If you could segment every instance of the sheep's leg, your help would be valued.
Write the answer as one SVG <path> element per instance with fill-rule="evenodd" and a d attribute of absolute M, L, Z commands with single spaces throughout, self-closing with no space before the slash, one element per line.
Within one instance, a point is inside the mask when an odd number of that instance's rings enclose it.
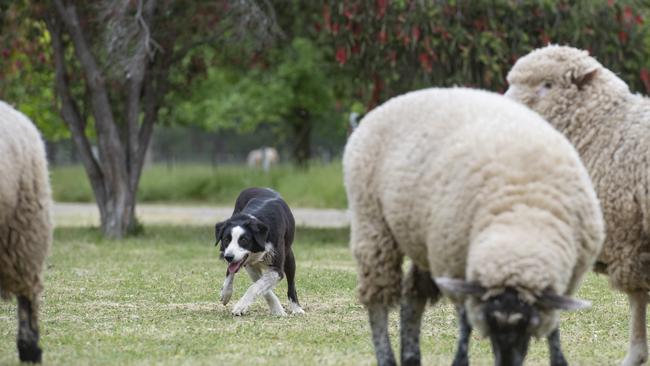
<path fill-rule="evenodd" d="M 472 328 L 468 321 L 465 307 L 462 304 L 456 307 L 458 317 L 459 325 L 459 337 L 457 345 L 457 350 L 453 361 L 452 366 L 465 366 L 469 365 L 469 356 L 468 358 L 469 344 L 470 337 L 472 330 Z"/>
<path fill-rule="evenodd" d="M 396 365 L 395 360 L 389 339 L 388 328 L 388 308 L 399 301 L 401 293 L 402 271 L 401 267 L 403 256 L 383 218 L 376 214 L 382 211 L 373 205 L 366 205 L 363 210 L 354 210 L 351 220 L 351 247 L 358 266 L 357 286 L 359 301 L 367 307 L 375 351 L 379 366 Z"/>
<path fill-rule="evenodd" d="M 378 366 L 392 366 L 396 365 L 395 359 L 390 342 L 388 330 L 388 306 L 381 304 L 375 304 L 367 306 L 372 334 L 372 338 L 375 350 Z"/>
<path fill-rule="evenodd" d="M 287 315 L 283 308 L 278 297 L 274 294 L 273 290 L 269 290 L 268 292 L 263 295 L 269 307 L 271 315 L 280 316 Z M 249 275 L 253 282 L 257 282 L 262 276 L 262 272 L 259 268 L 251 266 L 247 266 L 246 269 Z"/>
<path fill-rule="evenodd" d="M 432 280 L 429 272 L 420 270 L 417 266 L 412 265 L 403 282 L 402 289 L 403 290 L 401 303 L 400 316 L 401 344 L 401 365 L 420 365 L 421 361 L 420 346 L 419 342 L 421 325 L 421 319 L 425 309 L 427 299 L 432 299 L 432 303 L 438 300 L 439 294 L 437 287 Z"/>
<path fill-rule="evenodd" d="M 548 345 L 549 345 L 550 363 L 551 366 L 567 366 L 568 364 L 563 354 L 561 347 L 559 327 L 550 333 L 547 337 Z"/>
<path fill-rule="evenodd" d="M 647 360 L 648 356 L 647 338 L 646 331 L 646 310 L 648 302 L 648 293 L 645 291 L 628 292 L 628 299 L 630 306 L 630 311 L 631 315 L 630 322 L 630 345 L 627 355 L 622 363 L 622 366 L 636 366 L 644 364 Z"/>
<path fill-rule="evenodd" d="M 25 296 L 17 296 L 18 306 L 18 325 L 17 346 L 21 362 L 25 362 L 40 363 L 42 358 L 42 349 L 38 346 L 39 340 L 38 317 L 38 307 L 34 296 L 31 300 Z"/>

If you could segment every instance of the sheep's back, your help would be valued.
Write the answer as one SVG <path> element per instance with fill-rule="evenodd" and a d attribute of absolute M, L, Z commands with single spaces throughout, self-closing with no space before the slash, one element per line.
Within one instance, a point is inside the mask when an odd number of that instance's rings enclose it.
<path fill-rule="evenodd" d="M 346 155 L 351 150 L 364 159 L 348 159 L 346 184 L 357 186 L 367 199 L 377 199 L 381 204 L 382 214 L 400 248 L 422 267 L 430 269 L 434 274 L 464 277 L 468 247 L 474 227 L 485 223 L 475 216 L 496 194 L 509 187 L 523 187 L 528 190 L 532 181 L 560 190 L 557 186 L 573 179 L 579 182 L 576 186 L 583 196 L 592 188 L 575 151 L 566 140 L 537 115 L 516 103 L 491 93 L 464 89 L 429 89 L 404 95 L 388 102 L 365 118 L 346 150 Z M 349 172 L 349 164 L 361 160 L 365 163 L 357 167 L 364 172 L 363 180 L 355 181 L 360 175 Z M 594 215 L 598 210 L 594 201 L 585 198 L 584 209 Z M 355 194 L 349 196 L 354 211 Z"/>

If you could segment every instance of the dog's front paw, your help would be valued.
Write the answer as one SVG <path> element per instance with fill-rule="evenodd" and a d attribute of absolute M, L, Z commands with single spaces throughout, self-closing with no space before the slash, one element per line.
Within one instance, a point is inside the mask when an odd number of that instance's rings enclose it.
<path fill-rule="evenodd" d="M 280 308 L 273 308 L 270 310 L 270 314 L 273 316 L 285 316 L 287 315 L 285 311 L 282 307 L 278 307 Z"/>
<path fill-rule="evenodd" d="M 220 297 L 220 301 L 221 301 L 223 305 L 227 305 L 231 297 L 233 292 L 232 288 L 222 288 Z"/>
<path fill-rule="evenodd" d="M 236 316 L 241 316 L 245 314 L 248 310 L 249 305 L 247 304 L 243 304 L 241 301 L 236 304 L 235 305 L 232 311 L 232 314 Z"/>

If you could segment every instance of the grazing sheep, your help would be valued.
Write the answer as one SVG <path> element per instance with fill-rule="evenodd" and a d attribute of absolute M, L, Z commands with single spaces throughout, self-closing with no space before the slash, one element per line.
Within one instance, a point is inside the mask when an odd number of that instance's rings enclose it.
<path fill-rule="evenodd" d="M 419 336 L 421 316 L 428 298 L 433 304 L 440 296 L 440 288 L 458 304 L 463 302 L 470 323 L 483 331 L 490 339 L 497 364 L 517 365 L 522 363 L 531 336 L 545 336 L 558 327 L 558 309 L 577 309 L 585 303 L 566 297 L 576 291 L 583 275 L 592 265 L 602 243 L 604 231 L 600 208 L 587 173 L 571 143 L 536 114 L 519 104 L 489 92 L 458 88 L 454 89 L 426 89 L 394 98 L 369 113 L 349 139 L 343 159 L 345 185 L 351 212 L 351 247 L 358 264 L 358 296 L 368 311 L 378 365 L 395 365 L 387 328 L 388 308 L 401 297 L 401 357 L 403 365 L 420 364 Z M 412 265 L 403 281 L 401 265 L 404 255 L 411 259 Z M 438 278 L 437 287 L 430 277 Z"/>
<path fill-rule="evenodd" d="M 262 167 L 265 172 L 269 171 L 272 165 L 277 165 L 279 161 L 279 155 L 276 149 L 272 147 L 261 147 L 263 148 L 252 150 L 250 151 L 247 157 L 247 165 L 252 168 L 258 167 Z"/>
<path fill-rule="evenodd" d="M 584 51 L 569 47 L 552 45 L 534 51 L 518 60 L 508 75 L 509 88 L 506 95 L 531 107 L 567 136 L 575 146 L 589 171 L 602 206 L 607 228 L 607 237 L 595 267 L 595 271 L 608 274 L 613 287 L 627 294 L 630 305 L 630 347 L 622 364 L 626 366 L 640 365 L 646 362 L 648 355 L 646 336 L 646 311 L 650 279 L 650 99 L 632 94 L 625 83 Z"/>
<path fill-rule="evenodd" d="M 50 217 L 50 189 L 44 145 L 37 130 L 28 118 L 5 103 L 0 101 L 0 293 L 5 300 L 15 295 L 18 303 L 18 324 L 17 347 L 21 361 L 40 362 L 42 353 L 39 347 L 38 312 L 40 297 L 43 287 L 42 272 L 45 259 L 52 241 L 52 225 Z"/>

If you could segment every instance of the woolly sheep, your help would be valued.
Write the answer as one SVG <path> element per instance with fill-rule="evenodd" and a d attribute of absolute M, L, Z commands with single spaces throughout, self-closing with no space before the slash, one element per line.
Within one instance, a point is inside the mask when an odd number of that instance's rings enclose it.
<path fill-rule="evenodd" d="M 16 295 L 18 306 L 18 324 L 17 347 L 21 361 L 40 362 L 42 353 L 39 346 L 38 311 L 43 284 L 42 276 L 44 261 L 52 241 L 52 225 L 50 215 L 51 200 L 50 189 L 44 145 L 36 128 L 25 116 L 0 100 L 0 293 L 5 300 Z"/>
<path fill-rule="evenodd" d="M 439 297 L 441 288 L 459 304 L 463 302 L 471 324 L 478 327 L 491 339 L 496 362 L 500 364 L 522 364 L 531 335 L 544 336 L 558 327 L 558 309 L 580 308 L 584 303 L 566 297 L 576 291 L 583 275 L 592 265 L 603 240 L 604 232 L 602 215 L 587 173 L 570 143 L 535 113 L 519 104 L 489 92 L 466 89 L 437 89 L 433 88 L 409 93 L 392 99 L 369 113 L 349 139 L 343 157 L 344 179 L 351 212 L 351 248 L 358 264 L 358 296 L 368 310 L 373 342 L 379 365 L 395 365 L 387 328 L 387 309 L 401 297 L 401 357 L 403 365 L 420 364 L 419 340 L 420 322 L 427 299 L 434 303 Z M 405 254 L 413 263 L 403 281 L 401 265 Z"/>
<path fill-rule="evenodd" d="M 509 88 L 506 95 L 531 107 L 567 136 L 577 149 L 591 175 L 598 196 L 602 204 L 607 230 L 606 240 L 595 267 L 596 272 L 608 274 L 613 287 L 627 294 L 630 305 L 630 347 L 622 364 L 626 366 L 640 365 L 646 362 L 648 355 L 646 336 L 646 310 L 650 285 L 650 163 L 650 99 L 632 94 L 625 83 L 584 51 L 566 46 L 551 45 L 534 51 L 518 60 L 508 75 Z"/>

